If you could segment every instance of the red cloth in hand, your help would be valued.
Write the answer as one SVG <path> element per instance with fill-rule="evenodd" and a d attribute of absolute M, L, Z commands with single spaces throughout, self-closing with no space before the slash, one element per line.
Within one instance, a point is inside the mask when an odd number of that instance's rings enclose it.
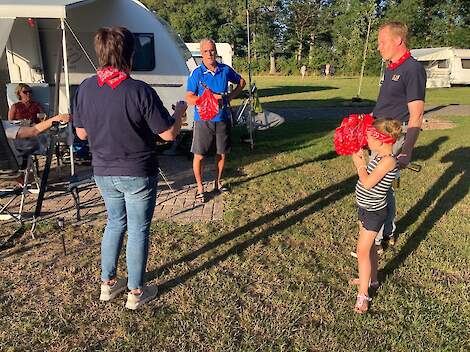
<path fill-rule="evenodd" d="M 359 115 L 355 114 L 352 114 L 342 120 L 340 127 L 336 128 L 334 136 L 334 143 L 336 151 L 339 155 L 351 155 L 359 151 L 363 147 L 367 145 L 367 134 L 366 136 L 367 127 L 372 125 L 374 118 L 368 114 Z"/>
<path fill-rule="evenodd" d="M 196 104 L 198 108 L 198 112 L 201 119 L 207 121 L 212 119 L 218 114 L 219 110 L 219 106 L 218 101 L 215 97 L 211 90 L 205 87 L 203 94 L 197 99 Z"/>

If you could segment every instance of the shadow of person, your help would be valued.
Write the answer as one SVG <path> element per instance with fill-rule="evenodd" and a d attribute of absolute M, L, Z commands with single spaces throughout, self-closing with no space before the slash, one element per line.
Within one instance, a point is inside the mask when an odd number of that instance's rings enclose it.
<path fill-rule="evenodd" d="M 331 151 L 314 158 L 305 160 L 301 162 L 294 164 L 278 169 L 273 170 L 257 175 L 248 177 L 242 180 L 235 181 L 230 183 L 230 185 L 232 188 L 261 177 L 267 176 L 267 175 L 284 171 L 295 168 L 300 167 L 307 164 L 316 162 L 321 161 L 331 160 L 339 156 L 335 151 Z"/>
<path fill-rule="evenodd" d="M 209 259 L 200 265 L 173 279 L 171 279 L 161 284 L 161 292 L 167 292 L 177 285 L 186 281 L 199 273 L 216 265 L 232 255 L 241 253 L 254 244 L 264 241 L 273 235 L 290 227 L 301 221 L 306 217 L 340 200 L 353 191 L 358 177 L 352 176 L 338 183 L 316 192 L 306 197 L 280 209 L 264 215 L 255 220 L 227 233 L 215 240 L 206 244 L 192 252 L 172 261 L 153 271 L 146 274 L 145 280 L 149 281 L 169 271 L 173 267 L 179 264 L 192 261 L 204 254 L 218 247 L 231 241 L 247 235 L 264 225 L 271 223 L 271 226 L 263 230 L 255 235 L 235 244 L 223 253 Z M 286 219 L 276 223 L 278 219 L 290 213 L 295 213 Z"/>
<path fill-rule="evenodd" d="M 449 136 L 441 136 L 433 141 L 432 143 L 414 148 L 413 153 L 413 161 L 424 161 L 429 159 L 435 154 L 438 152 L 440 145 L 444 143 L 449 140 Z"/>
<path fill-rule="evenodd" d="M 419 216 L 437 200 L 435 204 L 418 227 L 409 237 L 395 257 L 390 261 L 386 265 L 379 273 L 379 281 L 383 282 L 414 252 L 439 220 L 469 193 L 470 181 L 468 155 L 470 155 L 470 147 L 462 147 L 454 150 L 445 155 L 441 160 L 443 163 L 452 162 L 452 163 L 435 183 L 424 195 L 421 200 L 406 213 L 397 223 L 397 229 L 401 233 L 418 220 Z M 446 187 L 455 181 L 455 183 L 446 191 Z"/>

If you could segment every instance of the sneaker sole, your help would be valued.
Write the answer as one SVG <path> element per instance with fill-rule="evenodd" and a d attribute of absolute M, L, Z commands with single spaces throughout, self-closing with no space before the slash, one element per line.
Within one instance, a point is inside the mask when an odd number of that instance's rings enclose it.
<path fill-rule="evenodd" d="M 143 305 L 156 298 L 158 294 L 158 290 L 157 290 L 154 295 L 147 297 L 146 298 L 135 303 L 131 304 L 127 301 L 125 307 L 128 309 L 132 310 L 136 310 L 140 308 Z M 128 293 L 129 296 L 132 293 Z"/>

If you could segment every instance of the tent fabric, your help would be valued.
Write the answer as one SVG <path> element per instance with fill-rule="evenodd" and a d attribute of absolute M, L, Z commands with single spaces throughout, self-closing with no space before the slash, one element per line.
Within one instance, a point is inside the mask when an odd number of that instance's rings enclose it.
<path fill-rule="evenodd" d="M 0 18 L 0 58 L 5 52 L 5 47 L 7 42 L 14 22 L 14 18 Z"/>
<path fill-rule="evenodd" d="M 442 47 L 438 48 L 431 48 L 415 49 L 411 50 L 411 55 L 419 61 L 426 61 L 443 60 L 447 59 L 452 56 L 452 48 L 450 47 Z"/>
<path fill-rule="evenodd" d="M 87 0 L 0 0 L 0 18 L 13 18 L 17 17 L 28 18 L 66 18 L 66 8 L 75 5 L 81 5 L 81 3 L 91 2 Z"/>

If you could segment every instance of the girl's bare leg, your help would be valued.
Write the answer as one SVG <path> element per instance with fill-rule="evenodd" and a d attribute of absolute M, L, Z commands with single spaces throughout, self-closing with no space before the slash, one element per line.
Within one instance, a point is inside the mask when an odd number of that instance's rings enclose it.
<path fill-rule="evenodd" d="M 358 295 L 363 295 L 368 296 L 368 291 L 369 283 L 371 279 L 371 275 L 373 270 L 371 260 L 372 252 L 374 244 L 375 237 L 377 233 L 372 231 L 369 231 L 365 229 L 360 225 L 359 237 L 357 245 L 358 266 L 359 278 L 359 284 Z M 375 267 L 376 269 L 377 261 L 375 258 Z M 375 270 L 375 277 L 377 274 Z"/>

